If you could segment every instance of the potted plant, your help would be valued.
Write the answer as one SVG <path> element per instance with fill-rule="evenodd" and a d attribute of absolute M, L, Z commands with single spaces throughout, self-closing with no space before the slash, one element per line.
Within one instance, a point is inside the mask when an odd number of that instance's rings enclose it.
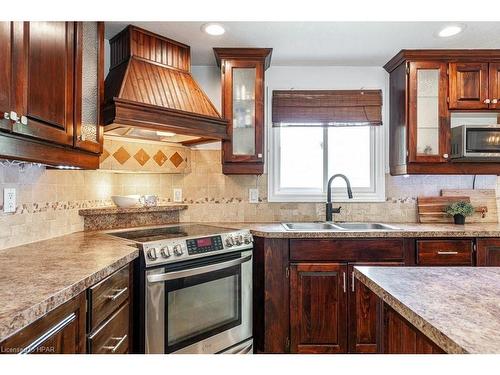
<path fill-rule="evenodd" d="M 474 211 L 474 207 L 468 202 L 463 201 L 459 201 L 451 204 L 446 208 L 446 213 L 454 218 L 454 223 L 457 224 L 461 224 L 461 225 L 465 224 L 465 217 L 471 216 Z"/>

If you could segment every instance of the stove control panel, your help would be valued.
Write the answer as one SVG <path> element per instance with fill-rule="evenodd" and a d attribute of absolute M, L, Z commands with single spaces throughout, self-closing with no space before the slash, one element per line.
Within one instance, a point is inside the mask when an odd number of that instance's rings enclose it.
<path fill-rule="evenodd" d="M 192 258 L 196 258 L 213 255 L 220 253 L 251 249 L 253 245 L 253 238 L 251 234 L 248 230 L 239 230 L 241 231 L 230 232 L 204 237 L 196 237 L 162 240 L 146 243 L 142 245 L 145 259 L 147 266 L 150 266 L 187 260 Z"/>

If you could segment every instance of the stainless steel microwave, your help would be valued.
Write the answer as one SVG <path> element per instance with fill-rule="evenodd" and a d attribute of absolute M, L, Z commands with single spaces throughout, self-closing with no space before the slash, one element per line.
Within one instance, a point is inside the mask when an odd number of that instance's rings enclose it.
<path fill-rule="evenodd" d="M 451 129 L 451 158 L 463 161 L 495 161 L 500 162 L 500 123 L 493 125 L 462 125 Z"/>

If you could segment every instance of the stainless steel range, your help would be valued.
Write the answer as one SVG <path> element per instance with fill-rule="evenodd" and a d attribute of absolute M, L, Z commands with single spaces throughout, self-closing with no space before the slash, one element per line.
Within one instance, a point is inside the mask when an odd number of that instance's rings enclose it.
<path fill-rule="evenodd" d="M 253 239 L 248 230 L 237 230 L 206 225 L 185 224 L 127 231 L 110 232 L 109 234 L 134 241 L 142 251 L 141 265 L 137 273 L 140 292 L 136 296 L 142 303 L 137 304 L 139 309 L 138 320 L 142 320 L 142 329 L 138 333 L 143 341 L 144 353 L 253 353 L 252 328 L 252 261 Z"/>

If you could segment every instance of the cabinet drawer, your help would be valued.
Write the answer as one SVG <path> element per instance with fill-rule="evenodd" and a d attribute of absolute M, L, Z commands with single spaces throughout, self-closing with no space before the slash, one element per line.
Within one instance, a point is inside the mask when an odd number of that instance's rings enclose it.
<path fill-rule="evenodd" d="M 89 352 L 92 354 L 121 354 L 128 353 L 129 349 L 129 304 L 126 303 L 94 333 L 89 338 Z"/>
<path fill-rule="evenodd" d="M 381 239 L 351 240 L 338 240 L 334 239 L 328 240 L 300 240 L 290 240 L 290 260 L 316 261 L 327 260 L 356 261 L 368 261 L 373 260 L 377 261 L 390 260 L 402 260 L 404 257 L 404 248 L 402 239 Z"/>
<path fill-rule="evenodd" d="M 445 266 L 473 266 L 473 244 L 471 240 L 417 240 L 417 264 L 424 266 L 440 265 Z"/>
<path fill-rule="evenodd" d="M 129 265 L 127 265 L 89 289 L 89 311 L 90 315 L 89 320 L 89 331 L 92 331 L 125 301 L 129 298 Z"/>

